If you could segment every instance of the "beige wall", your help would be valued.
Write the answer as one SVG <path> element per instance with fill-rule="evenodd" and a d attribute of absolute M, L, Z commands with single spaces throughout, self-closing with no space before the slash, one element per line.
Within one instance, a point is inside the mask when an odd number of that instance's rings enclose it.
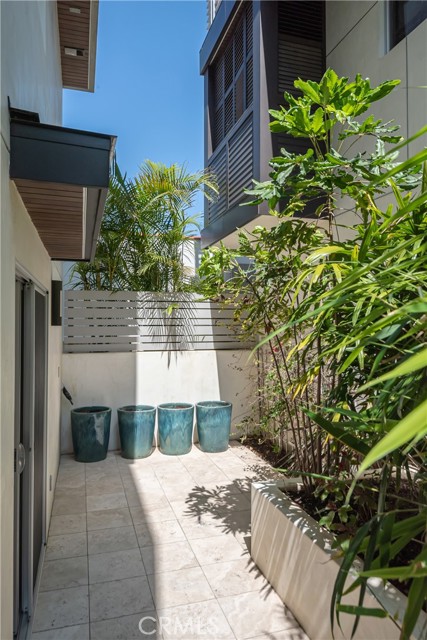
<path fill-rule="evenodd" d="M 401 83 L 390 96 L 373 105 L 372 112 L 385 121 L 393 120 L 401 126 L 401 134 L 406 137 L 411 136 L 427 123 L 427 24 L 426 20 L 391 50 L 387 51 L 386 3 L 382 1 L 377 2 L 348 0 L 326 1 L 326 64 L 339 74 L 352 78 L 358 73 L 365 77 L 369 77 L 374 85 L 389 79 L 400 79 Z M 420 139 L 412 144 L 410 152 L 423 149 L 427 141 Z M 405 159 L 407 151 L 403 148 L 401 158 Z"/>
<path fill-rule="evenodd" d="M 62 90 L 57 23 L 56 2 L 19 2 L 7 1 L 1 3 L 1 214 L 0 241 L 0 354 L 1 368 L 0 391 L 0 557 L 0 640 L 12 639 L 13 531 L 13 495 L 14 399 L 15 273 L 18 265 L 49 292 L 52 278 L 58 279 L 59 275 L 45 249 L 14 185 L 9 179 L 9 117 L 7 107 L 8 95 L 14 107 L 40 112 L 41 121 L 57 125 L 62 120 Z M 48 425 L 47 483 L 51 474 L 54 486 L 59 459 L 59 416 L 60 398 L 61 330 L 49 325 Z M 48 518 L 51 510 L 52 493 L 47 490 Z"/>
<path fill-rule="evenodd" d="M 73 398 L 74 406 L 105 405 L 113 409 L 109 449 L 120 449 L 116 409 L 127 404 L 144 404 L 157 405 L 161 403 L 177 401 L 195 403 L 199 401 L 220 399 L 233 403 L 232 421 L 234 434 L 241 433 L 236 427 L 250 412 L 256 399 L 257 377 L 256 367 L 250 359 L 250 352 L 245 350 L 200 350 L 176 352 L 104 353 L 63 354 L 63 382 Z M 61 419 L 61 452 L 72 453 L 70 411 L 72 405 L 63 397 Z"/>
<path fill-rule="evenodd" d="M 387 46 L 387 26 L 386 3 L 382 1 L 373 2 L 368 0 L 331 0 L 326 2 L 326 66 L 335 70 L 338 75 L 346 76 L 352 79 L 358 72 L 364 77 L 369 77 L 373 86 L 387 80 L 400 79 L 401 83 L 389 96 L 373 105 L 371 111 L 376 118 L 380 118 L 385 122 L 392 120 L 401 127 L 399 133 L 406 138 L 411 136 L 424 126 L 427 122 L 427 19 L 390 51 Z M 337 203 L 341 210 L 337 217 L 340 224 L 351 225 L 356 223 L 350 200 L 344 199 Z M 403 160 L 424 148 L 427 143 L 427 136 L 425 135 L 401 150 L 400 159 Z M 373 141 L 364 137 L 361 144 L 352 145 L 351 154 L 366 150 L 373 151 Z M 396 201 L 386 195 L 381 200 L 383 207 Z M 349 232 L 340 229 L 341 240 L 349 236 Z"/>

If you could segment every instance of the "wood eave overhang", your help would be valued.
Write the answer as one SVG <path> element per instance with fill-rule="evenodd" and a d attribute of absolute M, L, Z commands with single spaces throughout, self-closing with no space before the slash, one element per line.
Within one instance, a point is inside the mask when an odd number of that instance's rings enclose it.
<path fill-rule="evenodd" d="M 60 50 L 63 88 L 93 92 L 95 84 L 95 72 L 97 39 L 99 0 L 57 0 Z M 75 51 L 75 55 L 69 53 Z"/>
<path fill-rule="evenodd" d="M 11 119 L 10 178 L 14 181 L 26 208 L 51 258 L 57 260 L 91 260 L 94 256 L 109 185 L 110 167 L 116 140 L 114 136 L 19 120 Z"/>

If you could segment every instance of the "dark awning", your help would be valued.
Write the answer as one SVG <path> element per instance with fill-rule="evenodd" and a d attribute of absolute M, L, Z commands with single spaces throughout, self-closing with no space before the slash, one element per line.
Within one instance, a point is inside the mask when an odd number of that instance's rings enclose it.
<path fill-rule="evenodd" d="M 116 140 L 116 136 L 88 132 L 11 118 L 10 178 L 14 181 L 26 208 L 51 258 L 57 260 L 91 260 L 94 255 L 108 189 L 110 166 Z"/>

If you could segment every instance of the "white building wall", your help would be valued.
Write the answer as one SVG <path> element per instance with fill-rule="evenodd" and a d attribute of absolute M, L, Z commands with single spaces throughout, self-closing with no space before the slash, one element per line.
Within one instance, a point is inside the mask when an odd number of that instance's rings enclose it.
<path fill-rule="evenodd" d="M 197 351 L 188 351 L 121 353 L 87 353 L 63 354 L 63 382 L 71 395 L 75 406 L 101 405 L 113 408 L 109 449 L 120 449 L 117 421 L 117 408 L 130 404 L 147 404 L 156 406 L 165 402 L 189 402 L 194 404 L 199 401 L 219 399 L 233 403 L 232 422 L 232 435 L 241 435 L 238 425 L 257 407 L 257 369 L 247 350 L 203 350 Z M 63 397 L 61 419 L 61 452 L 72 453 L 70 403 Z"/>
<path fill-rule="evenodd" d="M 62 116 L 62 90 L 56 2 L 28 1 L 2 1 L 1 6 L 1 215 L 0 240 L 0 354 L 1 368 L 0 393 L 0 639 L 7 640 L 12 638 L 13 590 L 13 488 L 14 484 L 13 461 L 14 439 L 15 305 L 15 273 L 18 265 L 50 293 L 52 277 L 58 279 L 59 275 L 48 255 L 14 185 L 9 179 L 9 131 L 8 96 L 13 107 L 39 112 L 42 123 L 60 124 Z M 48 389 L 47 480 L 51 474 L 54 486 L 59 459 L 59 431 L 61 346 L 61 328 L 51 327 L 49 318 Z M 47 490 L 47 518 L 51 511 L 53 493 Z"/>

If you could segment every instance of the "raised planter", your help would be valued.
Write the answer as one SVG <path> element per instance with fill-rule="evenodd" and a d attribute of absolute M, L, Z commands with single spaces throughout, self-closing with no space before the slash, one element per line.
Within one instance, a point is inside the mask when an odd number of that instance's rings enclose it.
<path fill-rule="evenodd" d="M 101 461 L 105 459 L 107 455 L 110 434 L 111 412 L 111 408 L 103 406 L 88 406 L 74 409 L 71 410 L 71 420 L 73 447 L 76 461 L 88 463 Z"/>
<path fill-rule="evenodd" d="M 229 444 L 231 422 L 232 404 L 224 401 L 204 401 L 196 404 L 196 418 L 198 435 L 200 447 L 204 452 L 213 453 L 226 451 Z"/>
<path fill-rule="evenodd" d="M 129 459 L 143 458 L 149 456 L 152 451 L 154 435 L 156 411 L 155 407 L 148 405 L 128 405 L 118 409 L 118 420 L 122 457 Z"/>
<path fill-rule="evenodd" d="M 164 454 L 169 455 L 183 455 L 187 453 L 191 450 L 192 445 L 194 414 L 194 405 L 186 403 L 166 403 L 158 405 L 158 442 L 160 451 Z"/>
<path fill-rule="evenodd" d="M 330 604 L 334 585 L 340 565 L 332 550 L 333 537 L 281 490 L 296 484 L 285 481 L 281 484 L 270 482 L 253 483 L 251 499 L 251 557 L 312 640 L 331 640 L 332 636 L 330 624 Z M 389 614 L 390 618 L 361 617 L 354 640 L 398 640 L 407 598 L 390 584 L 377 579 L 370 579 L 364 605 L 377 608 L 380 604 Z M 334 624 L 334 639 L 350 639 L 355 617 L 348 614 L 340 614 L 342 631 Z M 424 638 L 427 616 L 422 614 L 411 637 L 417 640 Z M 342 601 L 347 604 L 358 604 L 358 588 Z M 356 572 L 353 577 L 348 579 L 354 581 Z"/>

